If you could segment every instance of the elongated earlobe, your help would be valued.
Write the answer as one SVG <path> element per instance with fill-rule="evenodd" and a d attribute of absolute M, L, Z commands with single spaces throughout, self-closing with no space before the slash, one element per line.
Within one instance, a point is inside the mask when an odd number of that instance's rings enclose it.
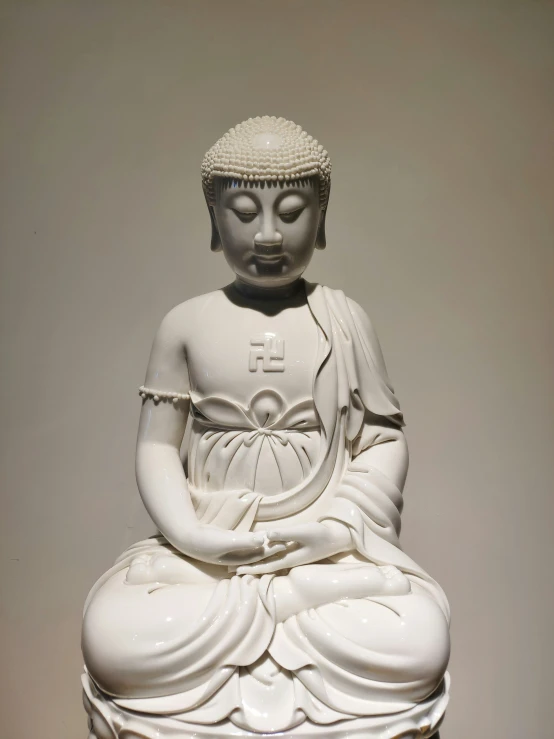
<path fill-rule="evenodd" d="M 326 248 L 326 232 L 325 228 L 326 218 L 326 209 L 322 211 L 318 227 L 316 238 L 316 248 L 322 250 Z"/>
<path fill-rule="evenodd" d="M 221 240 L 217 224 L 215 217 L 214 210 L 212 206 L 208 205 L 209 215 L 210 213 L 211 229 L 211 242 L 210 247 L 213 252 L 217 252 L 222 250 Z"/>

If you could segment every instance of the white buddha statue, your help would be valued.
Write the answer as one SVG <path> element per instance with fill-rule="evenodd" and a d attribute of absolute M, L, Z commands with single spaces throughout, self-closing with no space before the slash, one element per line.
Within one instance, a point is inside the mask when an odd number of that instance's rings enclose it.
<path fill-rule="evenodd" d="M 298 126 L 281 118 L 265 117 L 248 120 L 232 129 L 207 152 L 201 172 L 212 224 L 212 251 L 222 251 L 236 278 L 229 286 L 183 302 L 164 317 L 153 345 L 144 387 L 136 460 L 138 490 L 160 534 L 129 548 L 93 587 L 85 608 L 82 643 L 86 667 L 83 683 L 92 739 L 176 739 L 271 736 L 352 738 L 431 737 L 436 731 L 448 702 L 449 608 L 440 586 L 400 549 L 398 535 L 408 457 L 401 412 L 387 375 L 377 338 L 363 309 L 340 291 L 306 282 L 302 276 L 316 248 L 325 248 L 325 219 L 330 187 L 330 162 L 326 151 Z"/>

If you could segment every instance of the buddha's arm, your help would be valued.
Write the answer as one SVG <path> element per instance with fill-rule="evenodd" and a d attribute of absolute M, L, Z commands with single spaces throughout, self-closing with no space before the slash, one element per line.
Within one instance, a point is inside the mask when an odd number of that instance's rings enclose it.
<path fill-rule="evenodd" d="M 151 397 L 144 399 L 139 426 L 136 454 L 136 474 L 139 491 L 148 513 L 160 531 L 173 545 L 182 550 L 183 546 L 183 536 L 196 520 L 179 454 L 185 430 L 190 404 L 188 400 L 179 400 L 177 404 L 164 400 L 156 403 Z M 166 315 L 154 340 L 144 386 L 158 390 L 185 394 L 189 393 L 189 385 L 184 342 L 178 330 L 178 308 Z"/>
<path fill-rule="evenodd" d="M 189 493 L 187 481 L 180 458 L 180 453 L 191 401 L 181 399 L 175 404 L 167 400 L 155 401 L 148 396 L 143 402 L 138 434 L 136 456 L 136 474 L 139 491 L 147 511 L 159 530 L 173 546 L 185 554 L 208 562 L 225 563 L 238 559 L 242 562 L 256 560 L 266 554 L 260 547 L 264 539 L 251 533 L 237 533 L 199 524 Z M 153 344 L 145 382 L 146 388 L 183 394 L 190 392 L 186 358 L 186 347 L 182 330 L 187 321 L 181 306 L 168 313 L 161 325 Z"/>
<path fill-rule="evenodd" d="M 362 468 L 369 467 L 376 469 L 387 477 L 402 491 L 404 486 L 408 469 L 408 450 L 406 440 L 401 428 L 388 418 L 366 411 L 360 437 L 354 445 L 353 455 L 358 466 Z M 371 322 L 364 310 L 353 299 L 347 298 L 348 305 L 359 333 L 361 341 L 374 364 L 374 369 L 389 386 L 386 367 L 379 341 Z M 364 450 L 357 453 L 357 449 Z"/>
<path fill-rule="evenodd" d="M 353 466 L 363 468 L 371 468 L 376 469 L 388 478 L 402 491 L 405 483 L 408 470 L 409 458 L 407 443 L 402 429 L 385 419 L 367 412 L 362 433 L 362 443 L 356 444 L 364 449 L 353 456 Z"/>

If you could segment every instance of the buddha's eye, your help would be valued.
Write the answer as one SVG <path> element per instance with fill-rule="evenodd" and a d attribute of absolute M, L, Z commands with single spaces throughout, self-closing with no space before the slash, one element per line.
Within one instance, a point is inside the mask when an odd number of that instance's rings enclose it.
<path fill-rule="evenodd" d="M 244 223 L 249 223 L 253 221 L 257 215 L 257 212 L 241 211 L 236 209 L 232 209 L 235 214 L 240 221 Z"/>
<path fill-rule="evenodd" d="M 284 223 L 291 223 L 295 222 L 303 211 L 305 207 L 301 207 L 294 210 L 278 214 L 280 218 Z"/>

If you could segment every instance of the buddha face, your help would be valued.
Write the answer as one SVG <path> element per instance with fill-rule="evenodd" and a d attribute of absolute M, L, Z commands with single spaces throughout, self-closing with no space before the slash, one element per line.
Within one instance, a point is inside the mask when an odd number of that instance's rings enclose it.
<path fill-rule="evenodd" d="M 286 182 L 256 182 L 249 184 L 221 178 L 217 181 L 215 191 L 215 205 L 210 208 L 213 228 L 212 249 L 222 250 L 229 265 L 241 281 L 260 287 L 276 287 L 290 284 L 300 277 L 309 263 L 315 247 L 324 248 L 324 212 L 320 207 L 319 184 L 316 178 Z"/>

